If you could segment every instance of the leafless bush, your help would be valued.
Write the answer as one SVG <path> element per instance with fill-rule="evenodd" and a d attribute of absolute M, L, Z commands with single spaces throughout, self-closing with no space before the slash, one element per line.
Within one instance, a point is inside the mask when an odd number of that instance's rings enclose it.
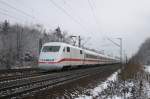
<path fill-rule="evenodd" d="M 129 79 L 133 79 L 135 76 L 135 74 L 136 76 L 138 72 L 139 73 L 143 72 L 143 66 L 139 64 L 128 64 L 124 65 L 124 68 L 122 69 L 120 74 L 119 74 L 121 78 L 121 79 L 125 80 Z"/>

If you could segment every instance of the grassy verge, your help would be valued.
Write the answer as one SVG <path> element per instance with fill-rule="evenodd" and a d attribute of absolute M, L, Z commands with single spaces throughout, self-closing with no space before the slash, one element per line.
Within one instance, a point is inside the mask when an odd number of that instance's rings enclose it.
<path fill-rule="evenodd" d="M 140 73 L 143 73 L 143 66 L 139 64 L 130 64 L 132 63 L 123 65 L 124 67 L 121 71 L 119 75 L 119 76 L 122 80 L 135 79 L 136 79 L 136 75 Z"/>

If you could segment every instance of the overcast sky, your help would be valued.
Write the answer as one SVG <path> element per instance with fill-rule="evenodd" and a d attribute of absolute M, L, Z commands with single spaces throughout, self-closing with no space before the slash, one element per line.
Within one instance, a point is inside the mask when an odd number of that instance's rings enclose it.
<path fill-rule="evenodd" d="M 41 24 L 48 30 L 52 30 L 59 26 L 63 30 L 68 31 L 68 33 L 75 35 L 81 35 L 84 40 L 83 42 L 89 39 L 86 46 L 97 49 L 102 50 L 106 50 L 106 53 L 112 53 L 114 54 L 119 53 L 119 48 L 114 45 L 106 39 L 108 37 L 113 40 L 117 43 L 120 41 L 114 38 L 123 38 L 123 47 L 129 57 L 136 52 L 141 44 L 146 38 L 150 37 L 150 0 L 0 0 L 0 21 L 7 19 L 12 23 L 20 23 L 26 25 L 37 24 Z"/>

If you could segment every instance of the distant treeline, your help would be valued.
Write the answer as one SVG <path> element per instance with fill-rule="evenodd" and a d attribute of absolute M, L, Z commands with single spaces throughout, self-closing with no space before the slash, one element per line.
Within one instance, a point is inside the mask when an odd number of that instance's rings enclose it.
<path fill-rule="evenodd" d="M 11 24 L 7 21 L 3 21 L 5 22 L 0 23 L 0 69 L 4 68 L 9 69 L 14 67 L 12 66 L 16 66 L 19 65 L 19 66 L 23 65 L 24 62 L 31 61 L 35 63 L 37 62 L 38 57 L 40 49 L 43 43 L 50 42 L 59 41 L 69 43 L 71 40 L 67 32 L 62 32 L 59 27 L 55 29 L 52 31 L 47 31 L 40 25 L 25 26 L 19 25 L 20 24 L 10 25 Z"/>
<path fill-rule="evenodd" d="M 141 64 L 150 65 L 150 38 L 146 39 L 145 41 L 140 47 L 137 53 L 131 58 L 130 62 L 135 63 Z"/>

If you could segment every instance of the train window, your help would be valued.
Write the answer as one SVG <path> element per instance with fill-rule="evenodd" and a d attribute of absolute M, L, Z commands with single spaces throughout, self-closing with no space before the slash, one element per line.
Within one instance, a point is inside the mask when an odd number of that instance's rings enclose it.
<path fill-rule="evenodd" d="M 42 50 L 42 52 L 58 52 L 60 48 L 60 46 L 44 46 Z"/>
<path fill-rule="evenodd" d="M 70 52 L 70 47 L 67 47 L 67 52 Z"/>
<path fill-rule="evenodd" d="M 97 56 L 89 54 L 84 55 L 87 57 L 85 58 L 92 58 L 97 59 Z"/>
<path fill-rule="evenodd" d="M 81 55 L 83 53 L 81 49 L 80 52 Z"/>

